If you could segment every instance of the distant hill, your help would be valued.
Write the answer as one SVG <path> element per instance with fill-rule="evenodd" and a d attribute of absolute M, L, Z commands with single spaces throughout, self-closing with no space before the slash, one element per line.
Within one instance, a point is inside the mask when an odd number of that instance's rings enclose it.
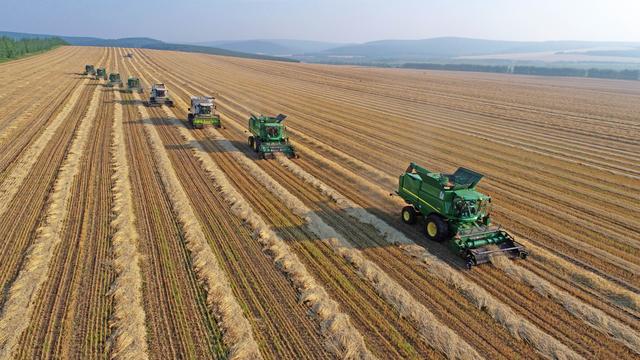
<path fill-rule="evenodd" d="M 210 46 L 235 51 L 258 54 L 263 54 L 281 56 L 292 56 L 306 54 L 304 53 L 318 52 L 344 45 L 337 43 L 314 41 L 284 39 L 256 39 L 252 40 L 228 41 L 214 41 L 195 43 L 197 45 Z"/>
<path fill-rule="evenodd" d="M 468 56 L 494 54 L 547 52 L 565 51 L 579 49 L 605 47 L 638 46 L 638 43 L 610 42 L 564 41 L 529 42 L 488 40 L 453 37 L 436 38 L 417 40 L 383 40 L 332 48 L 312 54 L 305 54 L 310 57 L 330 58 L 398 59 L 409 60 L 447 59 L 462 56 Z"/>
<path fill-rule="evenodd" d="M 140 48 L 177 51 L 187 52 L 202 53 L 216 55 L 236 57 L 243 58 L 289 62 L 299 62 L 299 60 L 295 59 L 274 56 L 254 54 L 234 51 L 213 47 L 194 45 L 163 43 L 159 44 L 142 46 Z"/>
<path fill-rule="evenodd" d="M 299 60 L 249 53 L 206 46 L 190 45 L 166 43 L 162 41 L 145 37 L 138 37 L 115 39 L 106 39 L 91 37 L 65 36 L 59 36 L 43 34 L 36 34 L 12 32 L 0 31 L 0 36 L 4 36 L 19 40 L 25 38 L 45 38 L 58 37 L 65 41 L 71 45 L 80 46 L 124 47 L 153 49 L 203 53 L 217 55 L 256 59 L 296 62 Z"/>
<path fill-rule="evenodd" d="M 564 54 L 576 54 L 596 56 L 617 57 L 627 57 L 640 58 L 640 48 L 631 48 L 633 49 L 619 50 L 597 50 L 578 52 L 561 52 Z"/>

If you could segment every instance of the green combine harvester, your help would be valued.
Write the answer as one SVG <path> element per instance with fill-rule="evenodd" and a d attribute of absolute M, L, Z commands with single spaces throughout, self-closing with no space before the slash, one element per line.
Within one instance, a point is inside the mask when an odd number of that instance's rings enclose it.
<path fill-rule="evenodd" d="M 131 93 L 135 92 L 139 93 L 143 93 L 143 90 L 140 79 L 136 77 L 133 77 L 129 76 L 127 82 L 127 87 L 126 92 Z"/>
<path fill-rule="evenodd" d="M 98 68 L 96 71 L 95 79 L 98 80 L 102 79 L 101 78 L 105 80 L 107 79 L 107 73 L 105 68 Z"/>
<path fill-rule="evenodd" d="M 190 109 L 189 107 L 188 121 L 192 128 L 198 128 L 202 129 L 205 125 L 210 125 L 219 128 L 221 127 L 221 120 L 219 115 L 215 113 L 214 97 L 204 96 L 200 97 L 196 96 L 191 96 Z"/>
<path fill-rule="evenodd" d="M 110 73 L 109 76 L 109 81 L 107 84 L 108 87 L 114 87 L 117 85 L 118 87 L 122 87 L 123 85 L 123 81 L 122 83 L 121 77 L 119 73 Z"/>
<path fill-rule="evenodd" d="M 415 224 L 419 216 L 425 217 L 424 227 L 426 235 L 429 239 L 439 242 L 448 241 L 451 249 L 465 259 L 467 268 L 488 262 L 491 254 L 502 253 L 511 258 L 519 257 L 525 259 L 528 253 L 524 246 L 516 242 L 512 236 L 498 226 L 490 225 L 491 197 L 474 190 L 483 175 L 461 167 L 453 174 L 435 173 L 412 163 L 399 178 L 399 186 L 396 192 L 409 206 L 402 208 L 402 220 L 408 224 Z"/>
<path fill-rule="evenodd" d="M 94 65 L 88 64 L 85 65 L 85 70 L 83 73 L 83 75 L 88 75 L 95 76 L 96 73 Z"/>
<path fill-rule="evenodd" d="M 282 123 L 287 116 L 280 114 L 275 117 L 261 115 L 257 116 L 252 114 L 248 122 L 249 130 L 252 135 L 248 137 L 248 145 L 252 148 L 263 158 L 274 157 L 276 153 L 282 153 L 290 157 L 297 157 L 293 147 L 289 141 L 286 128 Z"/>

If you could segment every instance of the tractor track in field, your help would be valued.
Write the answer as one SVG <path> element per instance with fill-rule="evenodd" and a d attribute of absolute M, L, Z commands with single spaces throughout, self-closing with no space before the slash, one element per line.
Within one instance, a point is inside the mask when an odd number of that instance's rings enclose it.
<path fill-rule="evenodd" d="M 601 346 L 601 344 L 597 344 L 594 346 L 598 347 L 596 346 Z M 560 312 L 564 312 L 562 311 L 560 310 Z M 587 353 L 589 353 L 588 351 Z M 565 330 L 566 330 L 566 329 L 565 328 Z M 588 341 L 587 340 L 587 342 L 588 342 Z"/>
<path fill-rule="evenodd" d="M 263 250 L 294 285 L 298 293 L 299 301 L 309 307 L 313 315 L 320 323 L 320 331 L 325 338 L 325 348 L 338 358 L 348 358 L 371 359 L 373 356 L 367 348 L 359 331 L 353 327 L 349 316 L 341 312 L 338 303 L 330 297 L 325 288 L 317 282 L 297 256 L 284 241 L 263 219 L 232 184 L 227 176 L 194 136 L 185 123 L 175 118 L 174 112 L 165 111 L 170 117 L 169 122 L 179 129 L 182 139 L 188 143 L 193 153 L 216 185 L 235 214 L 243 219 L 254 231 L 254 238 L 262 244 Z"/>
<path fill-rule="evenodd" d="M 115 278 L 110 287 L 109 294 L 113 295 L 114 309 L 110 321 L 112 331 L 110 337 L 112 344 L 109 349 L 112 358 L 117 359 L 135 358 L 141 360 L 148 359 L 148 348 L 146 326 L 146 315 L 142 304 L 143 298 L 142 293 L 143 281 L 140 267 L 141 255 L 139 251 L 139 235 L 136 227 L 137 221 L 134 214 L 129 165 L 124 141 L 123 104 L 119 91 L 115 91 L 114 112 L 111 145 L 112 166 L 114 172 L 112 189 L 114 193 L 112 211 L 114 217 L 111 222 L 114 232 L 112 240 L 113 248 L 113 265 L 115 273 Z"/>

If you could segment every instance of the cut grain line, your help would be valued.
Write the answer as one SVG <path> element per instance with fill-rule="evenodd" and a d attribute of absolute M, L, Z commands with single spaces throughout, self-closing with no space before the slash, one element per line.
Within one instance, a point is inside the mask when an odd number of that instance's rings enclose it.
<path fill-rule="evenodd" d="M 27 150 L 20 158 L 14 167 L 12 172 L 7 177 L 0 186 L 0 217 L 6 212 L 9 205 L 17 193 L 28 174 L 49 142 L 77 104 L 77 101 L 81 93 L 90 80 L 85 79 L 73 92 L 66 101 L 62 110 L 58 113 L 53 121 L 46 127 L 38 138 Z"/>
<path fill-rule="evenodd" d="M 211 178 L 220 189 L 223 197 L 231 207 L 232 211 L 250 225 L 256 238 L 272 256 L 275 264 L 284 272 L 297 288 L 302 302 L 309 305 L 315 316 L 319 318 L 323 336 L 327 339 L 326 347 L 340 359 L 373 359 L 374 357 L 366 347 L 362 335 L 352 324 L 349 316 L 341 312 L 338 304 L 314 278 L 307 270 L 305 266 L 282 239 L 267 225 L 260 215 L 256 213 L 243 196 L 231 184 L 226 175 L 194 138 L 182 122 L 176 119 L 174 114 L 169 109 L 164 109 L 169 118 L 169 122 L 180 130 L 181 135 L 186 142 L 192 145 L 191 149 Z"/>
<path fill-rule="evenodd" d="M 599 331 L 610 335 L 638 354 L 640 354 L 640 338 L 634 330 L 614 319 L 600 310 L 589 305 L 561 290 L 532 272 L 522 267 L 518 266 L 503 256 L 490 256 L 491 263 L 515 279 L 527 284 L 540 294 L 546 297 L 548 296 L 564 307 L 567 311 Z"/>
<path fill-rule="evenodd" d="M 481 357 L 473 348 L 448 327 L 443 324 L 422 304 L 417 301 L 403 288 L 393 280 L 381 269 L 375 264 L 364 257 L 360 251 L 354 248 L 345 238 L 324 222 L 321 218 L 242 153 L 229 141 L 222 136 L 216 129 L 208 128 L 209 132 L 220 147 L 231 154 L 245 169 L 296 214 L 306 222 L 309 229 L 321 239 L 325 239 L 335 252 L 344 258 L 355 267 L 363 278 L 370 282 L 377 292 L 398 311 L 401 316 L 411 319 L 427 344 L 452 359 L 477 359 Z"/>
<path fill-rule="evenodd" d="M 145 314 L 142 301 L 142 278 L 139 264 L 140 256 L 137 249 L 139 236 L 136 228 L 128 161 L 127 160 L 123 129 L 123 112 L 119 91 L 114 91 L 116 103 L 114 113 L 112 148 L 112 155 L 114 172 L 114 206 L 112 210 L 116 216 L 111 225 L 117 230 L 113 236 L 114 266 L 117 274 L 110 291 L 114 298 L 114 311 L 112 320 L 114 347 L 110 356 L 114 359 L 148 359 L 145 320 Z"/>
<path fill-rule="evenodd" d="M 78 172 L 80 163 L 94 124 L 99 100 L 101 92 L 96 89 L 90 101 L 89 107 L 74 137 L 70 150 L 59 171 L 49 203 L 44 222 L 37 232 L 37 237 L 29 250 L 21 270 L 9 291 L 8 297 L 0 315 L 0 359 L 8 358 L 17 344 L 19 338 L 29 324 L 35 303 L 35 299 L 42 285 L 46 281 L 54 251 L 61 240 L 61 234 L 68 210 L 67 206 L 71 195 L 71 187 Z"/>
<path fill-rule="evenodd" d="M 576 359 L 582 358 L 556 339 L 543 332 L 525 319 L 514 312 L 507 306 L 496 299 L 475 283 L 470 282 L 447 264 L 430 253 L 425 249 L 417 245 L 403 234 L 380 219 L 316 178 L 285 157 L 280 155 L 276 158 L 281 165 L 307 183 L 314 186 L 325 195 L 331 198 L 345 212 L 359 221 L 373 226 L 390 243 L 398 244 L 407 252 L 413 256 L 419 257 L 429 272 L 434 276 L 457 289 L 478 308 L 486 312 L 514 336 L 519 339 L 524 339 L 543 355 L 549 358 Z"/>
<path fill-rule="evenodd" d="M 187 246 L 191 254 L 196 273 L 201 282 L 205 285 L 207 292 L 207 302 L 214 314 L 218 315 L 218 321 L 224 332 L 223 338 L 229 349 L 229 359 L 263 359 L 253 336 L 251 327 L 233 293 L 226 275 L 220 267 L 216 258 L 207 241 L 200 224 L 196 217 L 186 194 L 177 176 L 162 142 L 151 120 L 147 111 L 142 105 L 138 105 L 146 133 L 151 146 L 154 157 L 160 168 L 159 174 L 166 188 L 174 209 L 182 226 Z M 138 102 L 141 98 L 134 93 L 134 97 Z"/>

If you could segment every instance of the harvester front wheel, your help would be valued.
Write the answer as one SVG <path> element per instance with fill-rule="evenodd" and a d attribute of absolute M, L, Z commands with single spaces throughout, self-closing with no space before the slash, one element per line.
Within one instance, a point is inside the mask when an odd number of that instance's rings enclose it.
<path fill-rule="evenodd" d="M 251 149 L 254 149 L 254 138 L 253 136 L 249 136 L 248 139 L 248 144 Z"/>
<path fill-rule="evenodd" d="M 425 224 L 425 232 L 427 237 L 431 240 L 438 242 L 443 242 L 447 237 L 448 227 L 446 223 L 440 216 L 434 214 L 430 214 L 426 219 Z"/>
<path fill-rule="evenodd" d="M 412 206 L 407 206 L 402 209 L 401 216 L 404 223 L 412 225 L 416 223 L 417 217 L 417 213 L 414 207 Z"/>

